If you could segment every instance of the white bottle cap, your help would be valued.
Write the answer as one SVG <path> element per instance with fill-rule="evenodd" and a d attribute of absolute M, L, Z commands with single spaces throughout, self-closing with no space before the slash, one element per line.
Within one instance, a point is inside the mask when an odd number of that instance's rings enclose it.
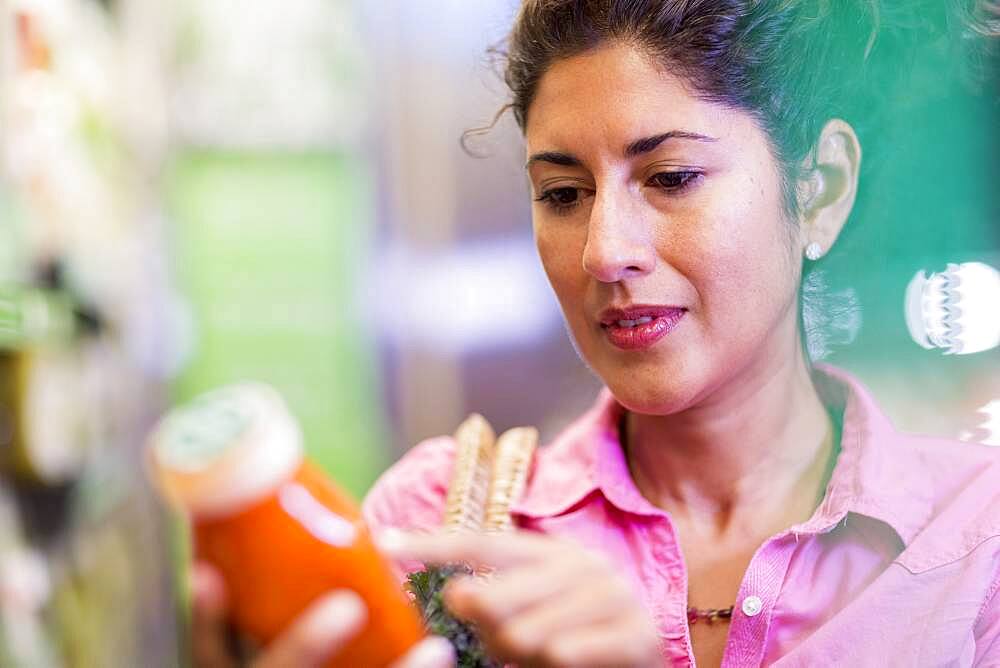
<path fill-rule="evenodd" d="M 227 515 L 238 512 L 264 498 L 295 473 L 303 458 L 301 431 L 278 393 L 266 384 L 242 383 L 211 392 L 167 414 L 155 428 L 148 440 L 151 477 L 167 498 L 192 514 L 202 517 Z"/>

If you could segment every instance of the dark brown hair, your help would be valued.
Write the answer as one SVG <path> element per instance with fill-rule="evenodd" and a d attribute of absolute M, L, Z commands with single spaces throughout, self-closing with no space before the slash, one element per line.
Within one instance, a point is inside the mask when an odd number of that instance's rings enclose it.
<path fill-rule="evenodd" d="M 918 23 L 933 23 L 932 1 L 896 0 L 888 10 L 877 0 L 524 0 L 504 49 L 504 78 L 513 98 L 508 106 L 523 132 L 541 77 L 554 62 L 615 43 L 635 46 L 669 71 L 680 76 L 701 98 L 752 114 L 770 138 L 774 154 L 783 167 L 786 208 L 793 212 L 797 206 L 794 187 L 801 166 L 826 120 L 839 116 L 852 123 L 861 136 L 866 127 L 878 123 L 877 102 L 879 90 L 891 85 L 892 73 L 885 63 L 897 70 L 907 53 L 906 37 L 920 33 Z"/>

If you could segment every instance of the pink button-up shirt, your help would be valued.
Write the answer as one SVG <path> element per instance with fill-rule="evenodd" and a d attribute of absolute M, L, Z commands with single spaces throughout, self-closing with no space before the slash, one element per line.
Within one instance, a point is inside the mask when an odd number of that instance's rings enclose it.
<path fill-rule="evenodd" d="M 739 589 L 722 666 L 1000 666 L 1000 448 L 904 434 L 896 431 L 862 384 L 845 372 L 825 365 L 817 367 L 817 383 L 829 406 L 844 415 L 839 455 L 823 501 L 809 520 L 768 538 L 754 554 Z M 623 410 L 605 390 L 593 407 L 538 453 L 526 491 L 513 515 L 522 529 L 568 537 L 608 555 L 633 583 L 660 630 L 665 666 L 694 666 L 687 620 L 687 581 L 685 565 L 670 515 L 646 500 L 632 481 L 618 435 L 618 422 Z M 373 528 L 431 529 L 439 527 L 454 454 L 454 441 L 446 437 L 420 443 L 382 476 L 364 502 L 365 517 Z"/>

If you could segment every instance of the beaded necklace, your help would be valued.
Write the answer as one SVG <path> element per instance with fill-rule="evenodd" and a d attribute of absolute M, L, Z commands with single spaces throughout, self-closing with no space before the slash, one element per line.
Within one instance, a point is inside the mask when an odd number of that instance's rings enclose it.
<path fill-rule="evenodd" d="M 689 624 L 695 624 L 699 619 L 703 619 L 710 623 L 719 620 L 730 620 L 734 610 L 734 605 L 727 608 L 717 609 L 700 609 L 692 607 L 687 607 L 687 616 Z"/>

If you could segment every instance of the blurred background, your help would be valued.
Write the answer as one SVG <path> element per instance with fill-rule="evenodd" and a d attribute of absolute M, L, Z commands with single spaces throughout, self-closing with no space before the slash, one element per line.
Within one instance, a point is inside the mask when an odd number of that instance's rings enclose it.
<path fill-rule="evenodd" d="M 534 252 L 521 137 L 509 115 L 471 142 L 474 158 L 458 143 L 463 131 L 488 124 L 507 96 L 486 49 L 503 39 L 517 7 L 513 0 L 360 3 L 346 0 L 116 0 L 0 0 L 0 666 L 164 666 L 184 664 L 184 533 L 156 502 L 144 479 L 141 444 L 155 418 L 173 404 L 228 382 L 255 378 L 277 386 L 302 424 L 310 455 L 359 496 L 391 461 L 423 438 L 451 432 L 468 412 L 481 412 L 499 429 L 535 424 L 546 441 L 592 401 L 600 385 L 575 355 Z M 812 355 L 859 373 L 902 429 L 1000 444 L 1000 294 L 988 267 L 1000 267 L 1000 108 L 995 49 L 979 26 L 958 21 L 926 33 L 909 74 L 888 91 L 890 113 L 876 133 L 884 148 L 843 242 L 808 276 L 806 320 Z M 930 276 L 950 270 L 977 293 L 963 326 L 976 345 L 920 334 L 921 298 L 942 285 Z"/>

